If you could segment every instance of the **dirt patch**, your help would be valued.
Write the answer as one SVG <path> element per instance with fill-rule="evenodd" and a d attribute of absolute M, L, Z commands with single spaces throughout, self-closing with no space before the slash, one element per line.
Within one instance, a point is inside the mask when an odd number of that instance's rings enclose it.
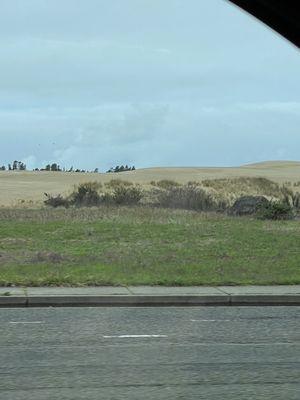
<path fill-rule="evenodd" d="M 4 265 L 9 263 L 15 260 L 15 259 L 11 254 L 1 251 L 0 252 L 0 265 Z"/>
<path fill-rule="evenodd" d="M 19 238 L 13 238 L 7 237 L 9 238 L 3 238 L 0 240 L 0 244 L 7 245 L 24 245 L 28 243 L 28 241 L 27 239 Z"/>
<path fill-rule="evenodd" d="M 62 262 L 67 260 L 68 258 L 65 256 L 61 254 L 53 252 L 37 252 L 32 258 L 31 256 L 30 262 L 38 263 L 45 262 L 49 262 L 57 264 L 58 263 L 62 263 Z"/>

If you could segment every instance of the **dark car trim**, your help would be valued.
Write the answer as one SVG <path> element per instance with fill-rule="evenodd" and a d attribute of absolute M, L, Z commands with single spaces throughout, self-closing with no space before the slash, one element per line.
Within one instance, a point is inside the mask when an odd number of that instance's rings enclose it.
<path fill-rule="evenodd" d="M 300 4 L 299 0 L 228 0 L 230 1 L 248 12 L 269 26 L 300 48 Z"/>

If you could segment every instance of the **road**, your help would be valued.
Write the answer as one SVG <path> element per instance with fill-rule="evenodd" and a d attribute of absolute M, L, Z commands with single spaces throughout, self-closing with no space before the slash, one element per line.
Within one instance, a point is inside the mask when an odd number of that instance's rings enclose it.
<path fill-rule="evenodd" d="M 171 308 L 56 308 L 0 309 L 0 400 L 80 400 L 104 400 L 193 399 L 217 400 L 269 399 L 300 400 L 300 307 L 205 307 Z"/>

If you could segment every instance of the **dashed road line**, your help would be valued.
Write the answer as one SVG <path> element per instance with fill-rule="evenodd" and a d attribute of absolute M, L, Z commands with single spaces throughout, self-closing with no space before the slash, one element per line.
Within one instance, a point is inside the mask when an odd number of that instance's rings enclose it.
<path fill-rule="evenodd" d="M 11 321 L 8 323 L 13 324 L 42 324 L 46 322 L 42 321 Z"/>
<path fill-rule="evenodd" d="M 165 335 L 151 335 L 147 334 L 149 335 L 103 335 L 103 338 L 109 339 L 110 338 L 122 338 L 120 339 L 129 338 L 165 338 L 169 336 Z"/>

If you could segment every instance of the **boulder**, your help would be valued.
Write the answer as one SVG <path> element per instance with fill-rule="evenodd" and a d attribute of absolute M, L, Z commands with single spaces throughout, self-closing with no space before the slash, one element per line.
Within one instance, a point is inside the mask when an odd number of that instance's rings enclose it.
<path fill-rule="evenodd" d="M 229 210 L 229 214 L 241 216 L 242 215 L 254 215 L 259 209 L 260 208 L 269 204 L 269 200 L 268 200 L 263 196 L 243 196 L 239 198 L 238 198 L 233 205 Z"/>

